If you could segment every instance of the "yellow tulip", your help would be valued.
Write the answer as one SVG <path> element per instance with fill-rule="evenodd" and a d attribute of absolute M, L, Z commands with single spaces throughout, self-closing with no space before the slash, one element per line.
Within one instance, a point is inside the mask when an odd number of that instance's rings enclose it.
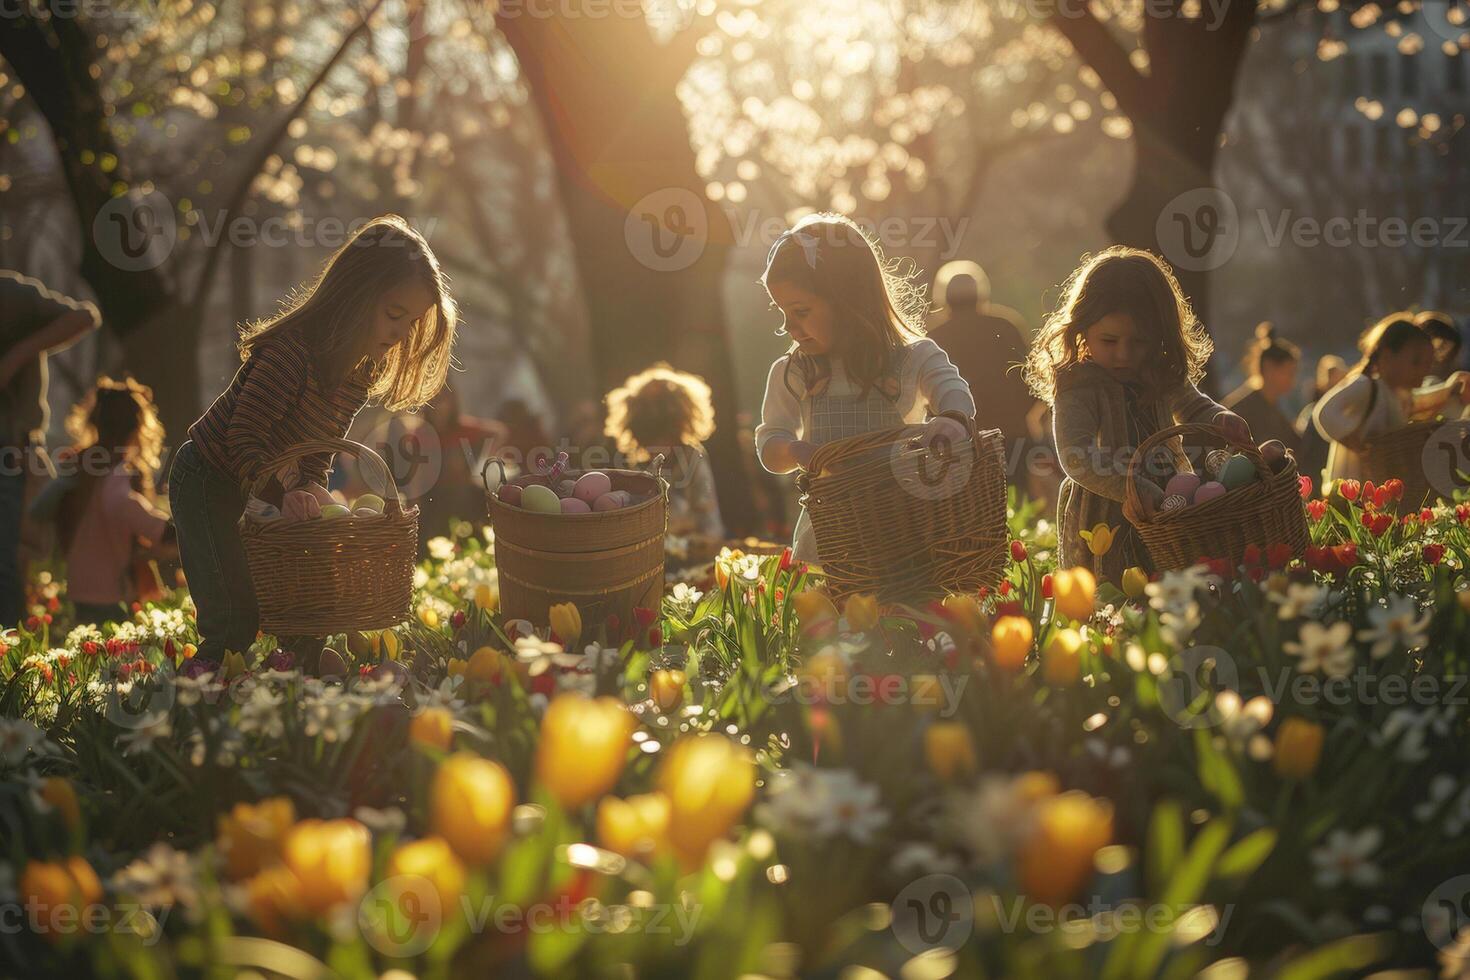
<path fill-rule="evenodd" d="M 949 618 L 964 636 L 973 638 L 984 635 L 986 625 L 985 617 L 978 601 L 974 596 L 966 594 L 954 594 L 946 597 L 942 604 Z"/>
<path fill-rule="evenodd" d="M 847 599 L 844 606 L 844 612 L 849 629 L 858 632 L 870 632 L 878 627 L 880 620 L 880 611 L 877 597 L 866 594 L 854 594 Z"/>
<path fill-rule="evenodd" d="M 1029 619 L 1019 616 L 1002 616 L 996 620 L 992 630 L 992 648 L 996 664 L 1004 670 L 1014 673 L 1022 669 L 1031 650 L 1034 637 L 1033 628 Z"/>
<path fill-rule="evenodd" d="M 671 810 L 670 799 L 662 793 L 657 792 L 620 799 L 612 796 L 603 797 L 598 806 L 596 824 L 599 843 L 607 849 L 631 858 L 645 858 L 655 853 L 668 833 Z"/>
<path fill-rule="evenodd" d="M 1104 523 L 1099 523 L 1090 530 L 1081 530 L 1080 535 L 1087 544 L 1090 552 L 1096 557 L 1101 557 L 1107 554 L 1115 541 L 1116 529 Z"/>
<path fill-rule="evenodd" d="M 237 803 L 230 812 L 219 817 L 217 823 L 217 843 L 225 862 L 227 876 L 233 880 L 243 879 L 278 861 L 283 839 L 295 820 L 294 806 L 288 797 L 271 797 L 256 803 Z"/>
<path fill-rule="evenodd" d="M 505 655 L 495 648 L 483 645 L 474 652 L 468 662 L 465 672 L 466 682 L 498 683 L 509 668 L 509 662 Z"/>
<path fill-rule="evenodd" d="M 1148 583 L 1148 577 L 1146 573 L 1141 567 L 1133 566 L 1123 571 L 1121 584 L 1124 594 L 1131 599 L 1139 599 L 1145 594 L 1145 590 Z"/>
<path fill-rule="evenodd" d="M 282 936 L 285 922 L 305 919 L 308 914 L 301 897 L 301 885 L 295 874 L 288 868 L 282 865 L 276 865 L 258 872 L 245 883 L 245 901 L 251 916 L 269 936 Z"/>
<path fill-rule="evenodd" d="M 469 665 L 469 660 L 460 658 L 450 658 L 447 664 L 447 676 L 452 677 L 460 677 L 465 676 Z"/>
<path fill-rule="evenodd" d="M 477 608 L 488 613 L 493 613 L 499 609 L 499 592 L 486 583 L 482 583 L 475 588 L 473 599 Z"/>
<path fill-rule="evenodd" d="M 1011 784 L 1011 791 L 1018 801 L 1028 805 L 1034 804 L 1044 799 L 1055 796 L 1060 792 L 1060 785 L 1056 776 L 1049 772 L 1032 770 L 1015 777 Z"/>
<path fill-rule="evenodd" d="M 924 739 L 925 758 L 930 769 L 940 780 L 947 782 L 973 775 L 977 769 L 976 753 L 969 730 L 964 724 L 957 722 L 935 722 L 925 730 Z"/>
<path fill-rule="evenodd" d="M 192 659 L 197 653 L 197 646 L 192 643 L 185 643 L 182 648 L 182 654 L 181 659 L 184 660 Z"/>
<path fill-rule="evenodd" d="M 391 631 L 385 630 L 380 634 L 381 649 L 390 661 L 398 661 L 402 648 L 401 641 L 397 634 Z"/>
<path fill-rule="evenodd" d="M 1052 579 L 1054 604 L 1057 611 L 1074 620 L 1083 621 L 1090 619 L 1095 609 L 1096 579 L 1089 569 L 1081 566 L 1055 572 Z"/>
<path fill-rule="evenodd" d="M 798 684 L 805 703 L 823 703 L 843 700 L 848 682 L 848 665 L 840 654 L 831 649 L 821 651 L 805 660 L 797 669 Z"/>
<path fill-rule="evenodd" d="M 243 653 L 227 650 L 223 656 L 221 668 L 222 679 L 228 681 L 247 672 Z"/>
<path fill-rule="evenodd" d="M 418 611 L 418 616 L 423 625 L 430 629 L 435 629 L 439 624 L 439 617 L 437 612 L 429 605 L 422 605 Z"/>
<path fill-rule="evenodd" d="M 1324 726 L 1298 717 L 1288 717 L 1281 722 L 1276 734 L 1274 752 L 1274 769 L 1284 779 L 1304 780 L 1316 770 L 1320 760 L 1325 736 Z"/>
<path fill-rule="evenodd" d="M 62 777 L 53 776 L 43 779 L 39 795 L 44 802 L 58 812 L 69 831 L 76 831 L 80 825 L 81 819 L 79 802 L 74 788 L 70 781 Z"/>
<path fill-rule="evenodd" d="M 101 901 L 103 890 L 95 871 L 82 857 L 75 857 L 54 861 L 29 861 L 19 879 L 19 897 L 28 909 L 31 918 L 48 941 L 58 943 L 75 932 L 75 923 L 85 920 L 85 908 Z"/>
<path fill-rule="evenodd" d="M 1017 875 L 1023 891 L 1034 901 L 1058 906 L 1072 899 L 1092 876 L 1096 852 L 1111 843 L 1113 828 L 1113 810 L 1111 804 L 1080 791 L 1069 791 L 1059 795 L 1046 797 L 1036 803 L 1035 826 L 1021 847 L 1017 859 Z"/>
<path fill-rule="evenodd" d="M 501 764 L 467 753 L 459 753 L 446 760 L 437 770 L 430 787 L 430 825 L 434 833 L 443 838 L 458 856 L 470 865 L 479 866 L 489 863 L 499 853 L 506 839 L 515 799 L 515 786 L 507 770 Z"/>
<path fill-rule="evenodd" d="M 688 866 L 701 862 L 710 844 L 726 835 L 750 805 L 755 791 L 755 765 L 750 750 L 719 734 L 704 733 L 681 737 L 666 754 L 658 772 L 658 785 L 671 802 L 669 839 L 676 852 Z"/>
<path fill-rule="evenodd" d="M 809 589 L 793 596 L 791 600 L 803 632 L 809 633 L 835 625 L 838 616 L 836 608 L 826 593 L 815 589 Z"/>
<path fill-rule="evenodd" d="M 411 742 L 420 746 L 447 751 L 451 744 L 453 736 L 453 714 L 445 707 L 433 706 L 421 711 L 410 719 L 408 734 Z"/>
<path fill-rule="evenodd" d="M 1069 686 L 1076 683 L 1080 677 L 1080 651 L 1085 643 L 1080 633 L 1072 629 L 1059 629 L 1048 643 L 1044 653 L 1042 665 L 1044 680 L 1054 686 Z"/>
<path fill-rule="evenodd" d="M 572 649 L 581 636 L 583 628 L 582 618 L 578 608 L 574 603 L 566 602 L 552 605 L 549 609 L 549 625 L 565 649 Z"/>
<path fill-rule="evenodd" d="M 669 712 L 677 708 L 682 700 L 687 677 L 684 671 L 676 669 L 662 669 L 654 672 L 650 679 L 650 691 L 654 702 L 662 712 Z"/>
<path fill-rule="evenodd" d="M 566 809 L 576 808 L 608 792 L 616 783 L 625 764 L 636 721 L 623 703 L 611 697 L 592 699 L 572 693 L 557 696 L 548 706 L 543 717 L 536 759 L 536 779 Z"/>
<path fill-rule="evenodd" d="M 439 902 L 439 922 L 444 922 L 457 912 L 467 877 L 465 866 L 442 837 L 429 837 L 401 845 L 392 854 L 387 864 L 385 880 L 395 883 L 397 894 L 393 898 L 394 907 L 404 908 L 398 896 L 408 891 L 416 892 L 420 884 L 410 879 L 424 879 L 433 890 Z"/>
<path fill-rule="evenodd" d="M 371 836 L 365 826 L 353 819 L 307 819 L 297 823 L 287 834 L 282 845 L 282 862 L 298 879 L 300 904 L 309 915 L 318 917 L 343 904 L 357 902 L 367 889 L 372 863 Z"/>

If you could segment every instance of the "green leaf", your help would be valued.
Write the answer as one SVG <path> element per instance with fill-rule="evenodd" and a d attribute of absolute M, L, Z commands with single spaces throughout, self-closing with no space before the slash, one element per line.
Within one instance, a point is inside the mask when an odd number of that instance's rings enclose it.
<path fill-rule="evenodd" d="M 1215 746 L 1213 734 L 1207 729 L 1199 728 L 1194 731 L 1198 762 L 1198 774 L 1201 784 L 1218 799 L 1226 810 L 1238 809 L 1244 801 L 1244 789 L 1239 776 L 1227 756 Z"/>
<path fill-rule="evenodd" d="M 1393 936 L 1384 933 L 1351 936 L 1325 945 L 1290 962 L 1276 974 L 1276 980 L 1314 980 L 1357 972 L 1382 961 L 1393 948 Z"/>
<path fill-rule="evenodd" d="M 1156 894 L 1162 891 L 1165 884 L 1173 874 L 1184 851 L 1184 819 L 1182 807 L 1177 801 L 1165 799 L 1159 802 L 1154 809 L 1149 825 L 1146 858 L 1150 894 Z"/>
<path fill-rule="evenodd" d="M 1224 878 L 1241 878 L 1253 874 L 1273 851 L 1278 839 L 1278 833 L 1274 828 L 1266 827 L 1253 832 L 1231 846 L 1222 856 L 1216 870 L 1218 876 Z"/>

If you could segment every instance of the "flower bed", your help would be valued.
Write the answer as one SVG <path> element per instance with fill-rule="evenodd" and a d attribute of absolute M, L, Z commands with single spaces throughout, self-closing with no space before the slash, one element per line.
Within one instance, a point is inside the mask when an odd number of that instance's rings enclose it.
<path fill-rule="evenodd" d="M 1271 548 L 1231 570 L 1213 562 L 1151 581 L 1135 571 L 1116 587 L 1051 565 L 1055 532 L 1030 508 L 1012 509 L 1012 564 L 1000 589 L 911 609 L 856 596 L 837 609 L 799 562 L 731 553 L 669 589 L 663 606 L 589 637 L 570 606 L 543 625 L 501 620 L 491 552 L 476 536 L 436 540 L 418 576 L 417 621 L 391 632 L 335 637 L 318 676 L 305 676 L 269 636 L 210 675 L 197 669 L 188 597 L 140 609 L 129 623 L 66 631 L 63 579 L 39 580 L 33 617 L 0 641 L 0 818 L 6 830 L 0 875 L 4 960 L 21 973 L 199 974 L 209 967 L 341 976 L 535 974 L 798 975 L 860 967 L 889 976 L 1190 976 L 1212 964 L 1220 977 L 1267 971 L 1306 978 L 1396 967 L 1470 971 L 1470 785 L 1464 767 L 1470 619 L 1470 505 L 1399 514 L 1394 485 L 1345 485 L 1308 504 L 1313 544 L 1301 559 Z"/>

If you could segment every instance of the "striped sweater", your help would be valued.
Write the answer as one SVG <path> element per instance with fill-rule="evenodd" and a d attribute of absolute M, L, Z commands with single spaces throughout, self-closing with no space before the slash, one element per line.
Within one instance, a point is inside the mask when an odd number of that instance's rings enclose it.
<path fill-rule="evenodd" d="M 209 464 L 241 483 L 258 477 L 267 464 L 298 443 L 325 438 L 342 438 L 365 401 L 368 388 L 368 369 L 361 369 L 333 390 L 325 390 L 310 348 L 293 332 L 259 344 L 240 368 L 230 385 L 189 430 L 189 436 Z M 316 454 L 299 460 L 299 475 L 285 490 L 309 481 L 323 483 L 332 458 L 330 454 Z M 267 500 L 279 497 L 282 487 L 275 485 L 264 494 Z"/>

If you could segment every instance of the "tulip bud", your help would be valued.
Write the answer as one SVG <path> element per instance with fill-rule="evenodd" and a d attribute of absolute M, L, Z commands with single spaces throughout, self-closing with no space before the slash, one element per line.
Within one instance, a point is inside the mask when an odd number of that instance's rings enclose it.
<path fill-rule="evenodd" d="M 222 677 L 226 682 L 245 673 L 246 667 L 243 654 L 233 651 L 226 651 L 222 661 Z"/>
<path fill-rule="evenodd" d="M 1053 587 L 1055 607 L 1058 612 L 1076 621 L 1085 621 L 1091 618 L 1095 607 L 1096 580 L 1092 572 L 1085 567 L 1079 566 L 1074 568 L 1056 571 L 1053 577 Z"/>
<path fill-rule="evenodd" d="M 79 802 L 73 784 L 64 777 L 51 776 L 43 779 L 39 794 L 43 802 L 58 812 L 69 831 L 75 832 L 80 827 L 81 819 Z"/>
<path fill-rule="evenodd" d="M 1288 717 L 1281 722 L 1276 733 L 1274 753 L 1274 769 L 1283 779 L 1304 780 L 1315 771 L 1319 763 L 1325 735 L 1324 726 L 1298 717 Z"/>
<path fill-rule="evenodd" d="M 1113 808 L 1107 801 L 1093 798 L 1081 791 L 1069 791 L 1058 795 L 1041 798 L 1036 805 L 1036 825 L 1017 855 L 1017 876 L 1023 890 L 1032 900 L 1058 906 L 1072 899 L 1093 875 L 1096 851 L 1112 842 Z"/>
<path fill-rule="evenodd" d="M 1121 582 L 1123 591 L 1128 598 L 1136 600 L 1144 596 L 1148 582 L 1148 576 L 1141 567 L 1135 566 L 1126 569 L 1123 573 Z"/>
<path fill-rule="evenodd" d="M 654 672 L 650 679 L 650 690 L 653 701 L 663 713 L 667 713 L 677 708 L 682 700 L 687 677 L 684 671 L 675 669 L 662 669 Z"/>
<path fill-rule="evenodd" d="M 565 809 L 574 809 L 606 793 L 616 784 L 626 761 L 632 733 L 636 726 L 633 716 L 621 702 L 609 697 L 591 699 L 575 694 L 561 694 L 549 704 L 543 717 L 536 761 L 536 778 Z"/>
<path fill-rule="evenodd" d="M 363 824 L 351 819 L 322 820 L 308 819 L 297 823 L 287 834 L 282 845 L 282 862 L 295 876 L 299 884 L 299 900 L 307 913 L 319 917 L 342 905 L 358 901 L 366 890 L 372 865 L 371 836 Z"/>
<path fill-rule="evenodd" d="M 563 646 L 569 649 L 573 647 L 581 636 L 583 628 L 582 617 L 577 606 L 569 601 L 552 605 L 548 611 L 550 627 L 556 634 Z"/>
<path fill-rule="evenodd" d="M 1013 673 L 1020 671 L 1023 667 L 1032 647 L 1034 637 L 1033 628 L 1030 620 L 1020 616 L 1001 616 L 995 623 L 992 629 L 992 647 L 995 663 L 1004 670 Z"/>
<path fill-rule="evenodd" d="M 659 769 L 658 784 L 671 803 L 669 838 L 679 856 L 688 864 L 700 863 L 712 841 L 725 836 L 751 803 L 755 790 L 755 766 L 750 750 L 719 734 L 706 733 L 681 737 L 667 753 Z"/>
<path fill-rule="evenodd" d="M 477 866 L 487 864 L 498 854 L 507 836 L 515 795 L 514 783 L 506 769 L 498 763 L 467 753 L 458 753 L 447 760 L 437 769 L 430 790 L 430 825 L 435 833 L 445 839 L 454 852 L 468 864 Z"/>
<path fill-rule="evenodd" d="M 974 745 L 968 728 L 960 722 L 934 722 L 925 731 L 924 740 L 925 758 L 930 769 L 941 781 L 950 782 L 973 775 L 977 768 Z"/>
<path fill-rule="evenodd" d="M 234 880 L 244 879 L 278 860 L 283 838 L 295 821 L 294 805 L 288 797 L 271 797 L 256 803 L 237 803 L 230 812 L 219 817 L 217 823 L 217 846 L 225 861 L 227 876 Z"/>
<path fill-rule="evenodd" d="M 401 845 L 393 852 L 387 864 L 385 881 L 393 882 L 396 887 L 390 888 L 393 905 L 399 909 L 413 909 L 415 905 L 422 906 L 422 901 L 412 904 L 406 903 L 407 893 L 413 891 L 418 899 L 417 889 L 425 881 L 437 897 L 439 910 L 437 922 L 429 922 L 430 926 L 449 921 L 457 912 L 467 877 L 465 867 L 444 838 L 427 837 Z"/>
<path fill-rule="evenodd" d="M 480 584 L 475 588 L 473 597 L 476 607 L 482 611 L 493 614 L 499 607 L 499 594 L 488 584 Z"/>
<path fill-rule="evenodd" d="M 444 707 L 433 706 L 424 709 L 410 719 L 409 728 L 410 742 L 423 747 L 446 751 L 450 748 L 453 735 L 453 714 Z"/>
<path fill-rule="evenodd" d="M 655 853 L 659 845 L 668 836 L 671 808 L 670 799 L 660 791 L 621 799 L 609 795 L 599 802 L 596 821 L 598 841 L 604 848 L 631 858 L 645 858 Z"/>
<path fill-rule="evenodd" d="M 504 654 L 490 646 L 484 646 L 477 649 L 470 658 L 464 672 L 467 681 L 491 684 L 498 684 L 504 676 L 510 665 Z"/>
<path fill-rule="evenodd" d="M 849 629 L 858 632 L 869 632 L 878 627 L 880 619 L 879 603 L 875 596 L 863 594 L 855 594 L 848 598 L 843 609 Z"/>
<path fill-rule="evenodd" d="M 956 594 L 945 597 L 942 604 L 947 616 L 959 632 L 968 637 L 982 636 L 985 631 L 985 620 L 978 601 L 973 596 L 965 594 Z"/>
<path fill-rule="evenodd" d="M 1060 629 L 1054 635 L 1046 647 L 1042 665 L 1044 678 L 1048 684 L 1055 686 L 1069 686 L 1076 683 L 1080 676 L 1080 651 L 1084 644 L 1083 637 L 1074 629 Z"/>
<path fill-rule="evenodd" d="M 792 596 L 792 603 L 803 632 L 809 634 L 830 629 L 838 617 L 837 611 L 830 598 L 823 592 L 812 588 Z"/>

